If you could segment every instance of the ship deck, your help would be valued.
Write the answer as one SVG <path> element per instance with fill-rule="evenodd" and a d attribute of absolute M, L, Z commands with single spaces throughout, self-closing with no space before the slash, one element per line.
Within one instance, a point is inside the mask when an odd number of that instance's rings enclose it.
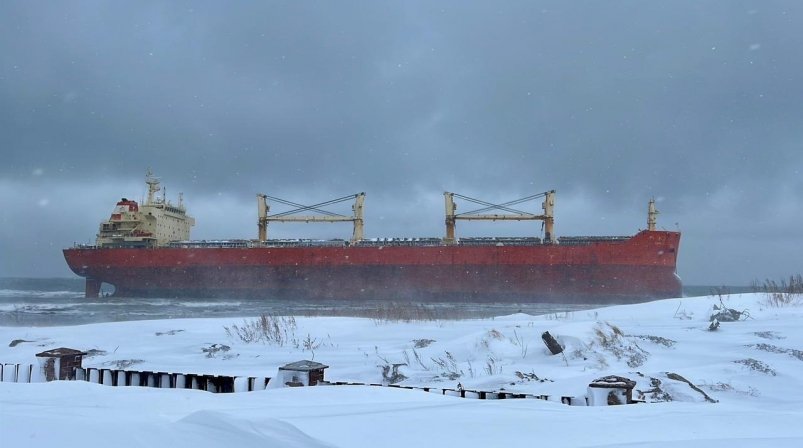
<path fill-rule="evenodd" d="M 262 242 L 255 240 L 236 239 L 220 240 L 202 240 L 176 241 L 168 243 L 167 247 L 174 248 L 278 248 L 301 247 L 426 247 L 453 246 L 463 247 L 522 246 L 542 246 L 551 244 L 537 237 L 467 237 L 458 239 L 455 244 L 447 244 L 440 238 L 377 238 L 367 239 L 356 242 L 340 239 L 323 240 L 319 239 L 273 239 Z M 558 244 L 565 246 L 575 246 L 588 245 L 596 243 L 609 243 L 625 242 L 633 236 L 567 236 L 558 238 Z M 101 248 L 95 245 L 75 244 L 76 248 L 86 249 Z"/>

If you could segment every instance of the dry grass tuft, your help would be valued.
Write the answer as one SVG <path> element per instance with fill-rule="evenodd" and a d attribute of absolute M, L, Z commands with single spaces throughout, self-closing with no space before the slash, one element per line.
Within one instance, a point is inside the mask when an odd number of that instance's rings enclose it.
<path fill-rule="evenodd" d="M 764 303 L 768 306 L 775 307 L 797 306 L 803 304 L 803 276 L 799 274 L 790 276 L 788 280 L 784 279 L 778 281 L 767 279 L 761 283 L 754 281 L 752 287 L 755 292 L 765 293 L 766 297 Z"/>

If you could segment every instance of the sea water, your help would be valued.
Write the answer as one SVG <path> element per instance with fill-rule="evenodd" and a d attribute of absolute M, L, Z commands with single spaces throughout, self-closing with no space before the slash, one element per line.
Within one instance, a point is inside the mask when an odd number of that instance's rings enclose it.
<path fill-rule="evenodd" d="M 80 278 L 61 278 L 53 279 L 31 278 L 0 278 L 0 326 L 55 326 L 137 320 L 191 318 L 250 317 L 264 314 L 305 316 L 326 315 L 370 317 L 387 313 L 388 302 L 366 300 L 354 301 L 302 301 L 265 299 L 120 298 L 110 297 L 84 298 L 84 280 Z M 447 302 L 437 303 L 415 304 L 426 318 L 445 319 L 470 318 L 488 318 L 521 312 L 533 315 L 554 315 L 556 319 L 567 317 L 570 313 L 582 311 L 599 305 L 511 303 Z M 693 287 L 692 295 L 707 295 L 716 289 L 708 287 Z M 372 312 L 379 309 L 379 313 Z"/>

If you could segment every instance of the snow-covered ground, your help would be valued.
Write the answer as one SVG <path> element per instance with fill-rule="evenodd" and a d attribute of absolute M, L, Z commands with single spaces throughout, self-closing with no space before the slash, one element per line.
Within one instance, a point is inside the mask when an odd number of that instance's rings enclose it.
<path fill-rule="evenodd" d="M 404 378 L 399 384 L 455 387 L 459 381 L 466 389 L 499 390 L 551 395 L 552 400 L 475 400 L 402 389 L 362 386 L 286 388 L 236 394 L 214 394 L 202 391 L 105 386 L 77 381 L 26 384 L 0 383 L 0 439 L 3 446 L 178 446 L 384 447 L 471 446 L 676 446 L 681 443 L 686 447 L 803 446 L 803 305 L 771 306 L 763 294 L 723 296 L 726 307 L 748 312 L 740 322 L 723 322 L 717 331 L 708 331 L 712 305 L 720 305 L 720 297 L 685 298 L 541 316 L 519 314 L 491 319 L 394 322 L 338 317 L 295 318 L 295 326 L 285 320 L 285 343 L 245 342 L 226 333 L 226 327 L 246 325 L 240 318 L 139 321 L 64 327 L 0 327 L 0 363 L 32 363 L 36 352 L 63 346 L 92 352 L 84 361 L 84 367 L 127 366 L 131 369 L 238 376 L 275 376 L 278 366 L 307 358 L 329 365 L 326 380 L 380 383 L 395 363 Z M 584 396 L 590 381 L 612 373 L 636 380 L 646 404 L 597 407 L 566 406 L 556 401 L 562 396 Z M 540 339 L 546 330 L 566 346 L 565 355 L 551 355 Z"/>

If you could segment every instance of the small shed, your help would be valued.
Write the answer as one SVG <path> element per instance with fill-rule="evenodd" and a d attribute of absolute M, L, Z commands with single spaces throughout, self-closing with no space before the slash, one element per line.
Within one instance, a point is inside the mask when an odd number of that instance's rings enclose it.
<path fill-rule="evenodd" d="M 77 350 L 63 347 L 61 348 L 53 349 L 42 352 L 35 355 L 38 359 L 42 375 L 46 381 L 63 380 L 71 380 L 75 379 L 75 370 L 82 367 L 82 358 L 88 353 Z"/>
<path fill-rule="evenodd" d="M 279 385 L 294 386 L 314 386 L 324 381 L 324 370 L 330 366 L 309 360 L 303 360 L 287 364 L 279 368 L 278 374 L 280 381 Z"/>
<path fill-rule="evenodd" d="M 634 403 L 632 397 L 632 391 L 636 384 L 636 382 L 624 377 L 614 375 L 598 378 L 588 385 L 588 397 L 590 406 L 604 406 L 611 405 L 630 404 Z"/>

